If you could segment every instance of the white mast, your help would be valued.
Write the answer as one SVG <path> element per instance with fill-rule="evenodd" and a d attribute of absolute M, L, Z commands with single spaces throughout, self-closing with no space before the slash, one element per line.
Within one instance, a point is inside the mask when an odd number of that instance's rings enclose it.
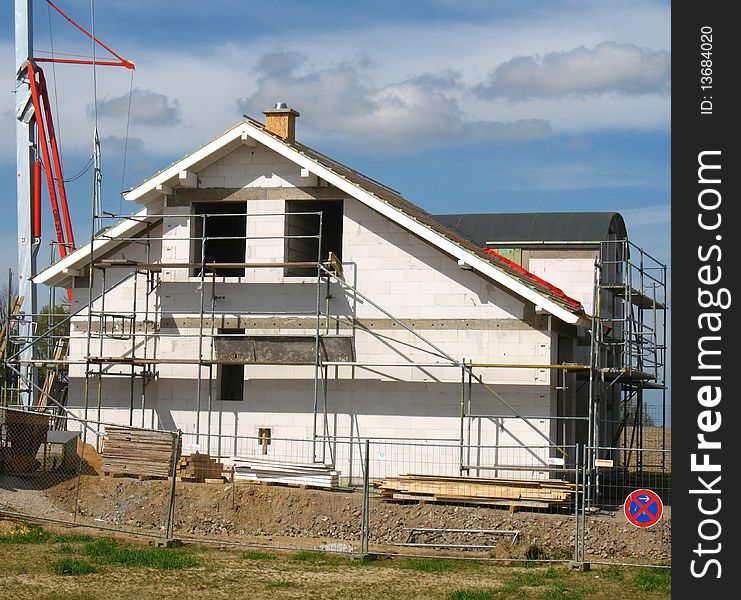
<path fill-rule="evenodd" d="M 27 73 L 27 66 L 33 54 L 32 0 L 15 0 L 15 46 L 16 90 L 17 193 L 18 249 L 18 269 L 17 276 L 18 294 L 23 297 L 21 312 L 25 316 L 19 325 L 19 335 L 22 340 L 30 340 L 34 334 L 33 325 L 37 311 L 36 287 L 31 278 L 36 274 L 36 255 L 41 241 L 33 239 L 32 224 L 32 210 L 33 188 L 32 166 L 34 158 L 33 111 Z M 28 361 L 33 359 L 34 350 L 32 345 L 26 345 L 21 354 L 21 377 L 19 383 L 21 391 L 20 402 L 27 406 L 33 404 L 34 392 L 31 382 L 35 381 L 35 371 Z"/>

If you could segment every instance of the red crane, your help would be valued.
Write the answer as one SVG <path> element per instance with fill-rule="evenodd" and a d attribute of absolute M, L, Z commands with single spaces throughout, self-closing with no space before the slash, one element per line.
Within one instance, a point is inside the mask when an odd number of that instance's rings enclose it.
<path fill-rule="evenodd" d="M 123 58 L 76 22 L 51 1 L 47 0 L 48 4 L 64 18 L 118 60 L 99 60 L 48 58 L 34 58 L 27 64 L 27 72 L 36 121 L 38 136 L 38 143 L 45 173 L 58 244 L 62 258 L 75 249 L 75 241 L 69 211 L 58 144 L 56 138 L 46 82 L 43 71 L 37 63 L 42 62 L 110 66 L 119 66 L 131 69 L 135 68 L 133 63 Z M 42 165 L 37 159 L 34 163 L 33 173 L 34 177 L 33 222 L 33 236 L 38 239 L 41 235 L 41 175 Z"/>

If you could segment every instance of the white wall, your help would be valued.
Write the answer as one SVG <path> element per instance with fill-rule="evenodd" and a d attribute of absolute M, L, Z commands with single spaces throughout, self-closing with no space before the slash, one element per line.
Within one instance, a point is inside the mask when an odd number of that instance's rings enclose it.
<path fill-rule="evenodd" d="M 157 378 L 143 389 L 141 376 L 135 379 L 133 391 L 128 377 L 103 376 L 99 411 L 97 377 L 89 377 L 87 391 L 88 417 L 128 424 L 132 404 L 134 424 L 195 432 L 199 413 L 199 431 L 253 437 L 259 427 L 271 427 L 274 438 L 310 438 L 313 434 L 314 366 L 246 365 L 243 403 L 220 402 L 218 381 L 209 386 L 208 368 L 201 367 L 200 411 L 196 414 L 198 365 L 167 364 L 167 360 L 199 357 L 198 326 L 202 290 L 206 311 L 213 307 L 224 319 L 249 314 L 248 334 L 314 334 L 317 294 L 315 279 L 284 278 L 282 268 L 247 269 L 243 278 L 207 278 L 205 290 L 189 268 L 166 268 L 148 306 L 154 306 L 152 317 L 162 337 L 146 339 L 147 354 L 163 361 L 151 367 Z M 483 363 L 550 364 L 555 360 L 555 334 L 546 325 L 538 329 L 524 321 L 535 319 L 533 306 L 473 272 L 460 269 L 455 260 L 338 190 L 336 199 L 344 199 L 343 263 L 346 280 L 364 295 L 455 358 Z M 461 369 L 410 367 L 408 363 L 445 363 L 420 341 L 362 298 L 334 283 L 330 289 L 330 330 L 354 336 L 357 361 L 399 365 L 391 367 L 340 367 L 328 369 L 328 430 L 344 453 L 345 469 L 352 469 L 348 441 L 359 437 L 394 438 L 457 439 L 460 431 Z M 241 147 L 198 173 L 201 187 L 281 188 L 318 185 L 316 178 L 301 178 L 300 168 L 266 149 Z M 555 381 L 549 369 L 479 368 L 475 369 L 518 413 L 533 417 L 536 429 L 552 435 L 549 415 L 554 414 Z M 486 417 L 474 419 L 465 433 L 473 444 L 522 447 L 508 461 L 544 460 L 549 452 L 525 449 L 546 442 L 520 419 Z M 164 237 L 158 258 L 165 262 L 193 262 L 191 207 L 169 207 L 158 235 Z M 247 200 L 247 236 L 283 236 L 284 200 Z M 105 309 L 125 312 L 145 306 L 143 274 L 135 282 L 132 275 L 105 297 Z M 283 240 L 248 240 L 247 262 L 283 262 Z M 90 351 L 93 356 L 131 356 L 132 340 L 95 339 Z M 510 415 L 509 410 L 476 385 L 472 408 L 477 414 Z M 80 408 L 85 404 L 84 366 L 71 369 L 69 405 Z M 73 322 L 72 357 L 84 357 L 87 351 L 84 310 Z M 459 469 L 458 449 L 435 461 L 440 472 Z M 402 467 L 409 469 L 433 468 L 419 450 L 421 454 Z M 280 317 L 305 317 L 304 326 L 282 327 Z M 489 450 L 479 450 L 474 458 L 480 466 L 495 461 Z M 131 246 L 123 252 L 129 258 L 144 260 L 143 246 Z M 87 303 L 88 289 L 75 289 L 75 308 Z M 129 373 L 129 366 L 104 365 L 108 373 Z M 213 355 L 209 336 L 199 350 L 205 359 Z M 144 342 L 141 335 L 136 344 L 136 356 L 143 356 Z M 319 287 L 321 311 L 325 310 L 325 285 Z M 204 332 L 212 331 L 207 315 Z M 104 302 L 97 300 L 93 307 L 99 311 Z M 369 330 L 351 325 L 359 320 Z M 277 442 L 268 452 L 279 452 Z M 114 281 L 107 273 L 106 286 Z"/>
<path fill-rule="evenodd" d="M 594 269 L 595 258 L 542 258 L 530 257 L 529 262 L 529 271 L 560 288 L 569 296 L 581 302 L 586 312 L 591 315 L 593 311 Z"/>

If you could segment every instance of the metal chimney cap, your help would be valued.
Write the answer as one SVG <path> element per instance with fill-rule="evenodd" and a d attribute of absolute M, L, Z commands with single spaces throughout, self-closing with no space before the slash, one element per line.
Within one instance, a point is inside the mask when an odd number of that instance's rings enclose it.
<path fill-rule="evenodd" d="M 267 109 L 262 112 L 266 115 L 273 114 L 273 115 L 280 114 L 292 114 L 295 116 L 300 116 L 299 112 L 289 107 L 289 105 L 285 102 L 276 102 L 273 108 Z"/>

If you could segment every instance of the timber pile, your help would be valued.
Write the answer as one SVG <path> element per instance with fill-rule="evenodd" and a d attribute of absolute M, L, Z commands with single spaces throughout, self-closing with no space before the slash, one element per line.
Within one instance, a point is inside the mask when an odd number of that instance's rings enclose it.
<path fill-rule="evenodd" d="M 281 462 L 251 458 L 234 457 L 230 460 L 234 466 L 234 480 L 239 481 L 253 482 L 265 484 L 277 484 L 310 488 L 333 489 L 339 487 L 339 472 L 335 470 L 333 466 L 320 463 L 303 463 Z"/>
<path fill-rule="evenodd" d="M 125 475 L 152 478 L 167 478 L 171 475 L 173 458 L 173 452 L 180 450 L 175 448 L 176 437 L 174 433 L 134 429 L 122 427 L 107 426 L 105 439 L 101 456 L 103 473 L 107 475 Z"/>
<path fill-rule="evenodd" d="M 215 482 L 224 483 L 223 475 L 224 467 L 223 463 L 218 462 L 207 454 L 194 453 L 183 457 L 178 461 L 176 468 L 176 475 L 181 481 L 185 481 L 201 483 L 208 482 Z"/>
<path fill-rule="evenodd" d="M 374 481 L 373 485 L 377 487 L 382 498 L 389 500 L 413 500 L 426 502 L 457 503 L 517 507 L 546 508 L 559 508 L 568 506 L 573 503 L 574 493 L 574 485 L 567 481 L 550 479 L 545 480 L 497 479 L 416 475 L 401 475 L 397 477 Z"/>

